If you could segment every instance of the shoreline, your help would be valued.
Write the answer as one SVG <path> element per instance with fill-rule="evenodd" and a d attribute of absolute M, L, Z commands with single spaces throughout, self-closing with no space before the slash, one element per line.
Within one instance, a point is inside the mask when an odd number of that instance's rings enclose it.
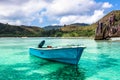
<path fill-rule="evenodd" d="M 1 38 L 55 38 L 68 39 L 78 39 L 83 38 L 81 39 L 85 38 L 94 39 L 94 37 L 0 37 Z"/>

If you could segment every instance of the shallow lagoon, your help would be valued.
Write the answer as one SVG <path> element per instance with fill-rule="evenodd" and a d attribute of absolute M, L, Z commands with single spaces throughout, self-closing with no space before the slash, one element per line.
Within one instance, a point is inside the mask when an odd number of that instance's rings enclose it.
<path fill-rule="evenodd" d="M 83 38 L 0 38 L 0 80 L 119 80 L 120 78 L 120 41 L 94 41 L 93 39 Z M 68 65 L 70 64 L 65 64 L 57 62 L 54 62 L 42 59 L 32 56 L 29 55 L 29 51 L 28 53 L 30 47 L 37 47 L 37 46 L 42 39 L 46 40 L 46 42 L 45 46 L 50 45 L 57 47 L 56 46 L 76 45 L 83 45 L 83 43 L 86 47 L 79 62 L 78 66 Z"/>

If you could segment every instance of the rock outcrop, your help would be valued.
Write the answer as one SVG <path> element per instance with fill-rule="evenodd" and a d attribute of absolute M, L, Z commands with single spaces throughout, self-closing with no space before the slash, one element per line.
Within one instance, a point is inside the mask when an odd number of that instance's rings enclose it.
<path fill-rule="evenodd" d="M 120 37 L 120 18 L 117 17 L 120 17 L 120 11 L 115 11 L 111 12 L 109 15 L 108 13 L 109 17 L 105 17 L 97 22 L 97 26 L 95 34 L 95 40 L 99 40 L 108 39 L 112 37 Z"/>

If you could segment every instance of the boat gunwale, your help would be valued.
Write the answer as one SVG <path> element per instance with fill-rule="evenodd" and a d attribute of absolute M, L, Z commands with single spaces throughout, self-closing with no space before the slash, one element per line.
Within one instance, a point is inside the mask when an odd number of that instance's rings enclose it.
<path fill-rule="evenodd" d="M 41 48 L 32 48 L 30 49 L 42 50 L 53 50 L 64 49 L 77 48 L 87 48 L 84 46 L 71 46 L 69 47 L 55 47 L 49 48 L 45 47 Z"/>

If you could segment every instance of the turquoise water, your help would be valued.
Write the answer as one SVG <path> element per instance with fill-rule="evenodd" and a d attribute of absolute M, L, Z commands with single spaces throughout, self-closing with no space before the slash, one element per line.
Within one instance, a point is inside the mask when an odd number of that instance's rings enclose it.
<path fill-rule="evenodd" d="M 93 39 L 83 38 L 74 39 L 74 38 L 65 39 L 57 38 L 0 38 L 0 80 L 120 80 L 120 41 L 94 41 Z M 79 45 L 84 44 L 86 47 L 80 60 L 78 66 L 74 66 L 72 65 L 49 61 L 32 56 L 30 56 L 28 51 L 30 47 L 37 47 L 37 45 L 42 39 L 46 40 L 46 42 L 45 46 L 49 45 L 56 46 L 75 45 Z"/>

